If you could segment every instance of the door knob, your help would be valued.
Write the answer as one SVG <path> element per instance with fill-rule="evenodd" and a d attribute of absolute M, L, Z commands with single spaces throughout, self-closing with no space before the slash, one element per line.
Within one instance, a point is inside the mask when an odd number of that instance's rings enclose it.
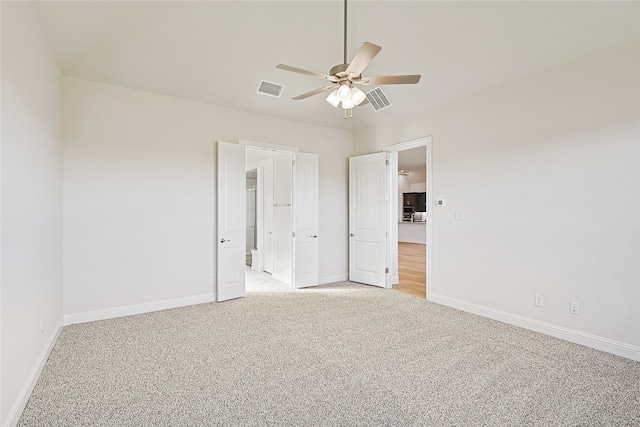
<path fill-rule="evenodd" d="M 352 233 L 349 234 L 350 237 L 354 237 L 354 234 Z"/>
<path fill-rule="evenodd" d="M 220 241 L 220 243 L 230 242 L 230 240 L 225 240 L 223 237 Z"/>
<path fill-rule="evenodd" d="M 309 237 L 316 238 L 317 238 L 317 235 L 315 234 L 313 235 L 312 235 Z"/>

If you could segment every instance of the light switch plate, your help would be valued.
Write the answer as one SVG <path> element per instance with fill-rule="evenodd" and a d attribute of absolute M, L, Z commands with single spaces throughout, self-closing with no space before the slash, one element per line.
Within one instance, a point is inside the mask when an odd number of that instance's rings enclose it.
<path fill-rule="evenodd" d="M 446 199 L 439 199 L 436 201 L 436 205 L 439 207 L 443 207 L 446 206 Z"/>
<path fill-rule="evenodd" d="M 463 210 L 456 210 L 455 213 L 455 219 L 458 220 L 464 220 L 465 218 L 465 211 Z"/>

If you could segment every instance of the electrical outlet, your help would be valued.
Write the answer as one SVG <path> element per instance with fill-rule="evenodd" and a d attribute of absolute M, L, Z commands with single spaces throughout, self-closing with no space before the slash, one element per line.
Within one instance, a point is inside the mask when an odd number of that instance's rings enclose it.
<path fill-rule="evenodd" d="M 211 282 L 214 283 L 215 283 L 215 275 L 213 274 L 211 274 Z"/>
<path fill-rule="evenodd" d="M 579 315 L 579 303 L 575 302 L 571 302 L 570 305 L 570 313 L 572 314 Z"/>
<path fill-rule="evenodd" d="M 545 306 L 544 305 L 544 296 L 536 294 L 535 297 L 535 305 L 541 307 Z"/>

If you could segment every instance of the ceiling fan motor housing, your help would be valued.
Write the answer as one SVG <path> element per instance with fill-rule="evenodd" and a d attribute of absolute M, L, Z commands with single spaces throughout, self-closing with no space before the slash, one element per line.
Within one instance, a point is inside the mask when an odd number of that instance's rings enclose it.
<path fill-rule="evenodd" d="M 332 76 L 334 76 L 345 71 L 348 68 L 349 64 L 340 64 L 331 68 L 330 72 L 328 73 Z"/>

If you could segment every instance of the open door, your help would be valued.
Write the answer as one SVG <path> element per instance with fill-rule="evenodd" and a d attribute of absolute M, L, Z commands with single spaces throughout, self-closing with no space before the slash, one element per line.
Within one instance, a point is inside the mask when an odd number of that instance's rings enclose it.
<path fill-rule="evenodd" d="M 245 167 L 245 147 L 236 144 L 219 141 L 218 146 L 217 171 L 217 267 L 216 297 L 218 302 L 245 296 L 245 236 L 246 232 L 245 223 L 245 184 L 246 180 Z"/>
<path fill-rule="evenodd" d="M 314 286 L 318 285 L 318 162 L 318 154 L 297 153 L 295 163 L 295 223 L 295 259 L 294 282 L 296 288 Z"/>
<path fill-rule="evenodd" d="M 386 287 L 386 275 L 388 271 L 387 258 L 387 214 L 388 210 L 387 183 L 387 152 L 383 152 L 349 158 L 349 280 L 376 286 Z"/>

